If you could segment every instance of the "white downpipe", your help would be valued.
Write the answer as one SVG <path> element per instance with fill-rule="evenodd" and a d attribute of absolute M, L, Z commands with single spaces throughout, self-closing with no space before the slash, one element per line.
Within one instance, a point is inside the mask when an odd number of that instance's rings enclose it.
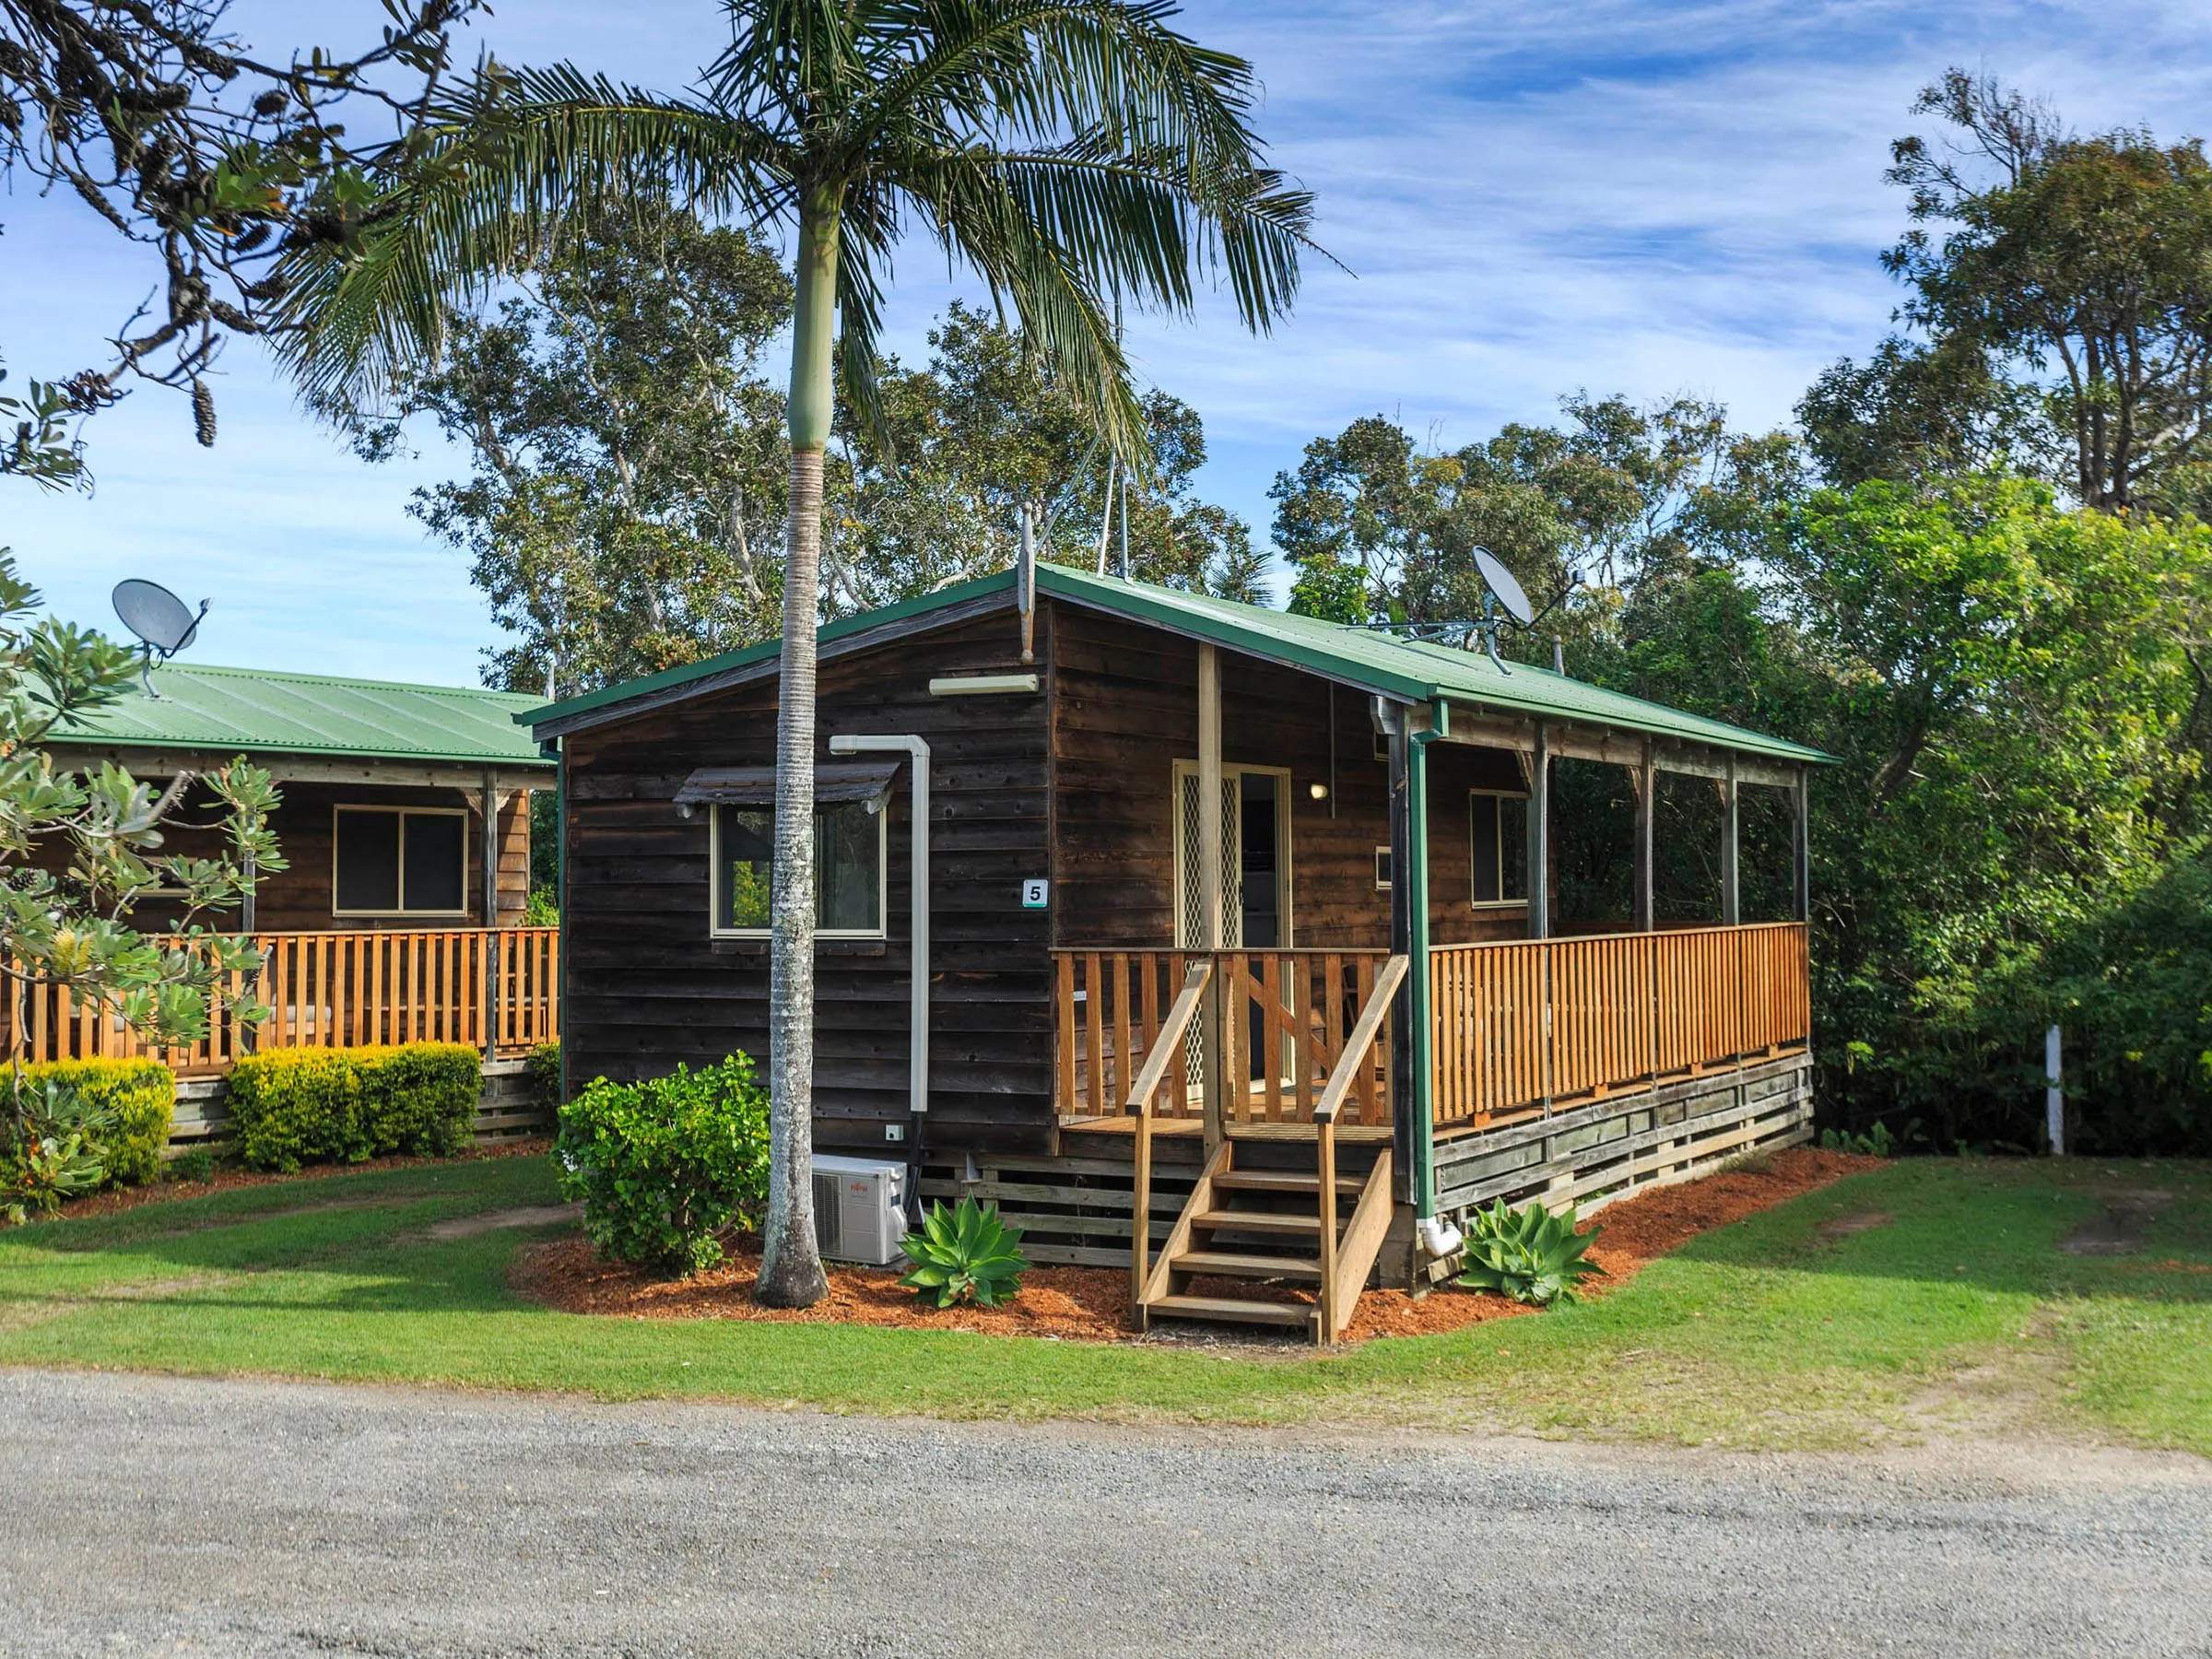
<path fill-rule="evenodd" d="M 861 735 L 842 734 L 830 736 L 828 747 L 833 755 L 847 756 L 862 752 L 904 752 L 912 760 L 911 856 L 912 962 L 910 971 L 910 1106 L 918 1120 L 928 1112 L 930 959 L 929 947 L 929 875 L 930 746 L 919 735 Z"/>
<path fill-rule="evenodd" d="M 1459 1250 L 1464 1242 L 1464 1236 L 1456 1227 L 1439 1217 L 1421 1218 L 1416 1224 L 1417 1237 L 1424 1252 L 1432 1259 L 1447 1256 Z"/>

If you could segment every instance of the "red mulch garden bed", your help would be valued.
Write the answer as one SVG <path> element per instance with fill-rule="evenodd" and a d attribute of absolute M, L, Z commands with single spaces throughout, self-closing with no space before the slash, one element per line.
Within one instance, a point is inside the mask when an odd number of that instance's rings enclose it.
<path fill-rule="evenodd" d="M 1139 1341 L 1133 1328 L 1126 1270 L 1041 1265 L 1024 1273 L 1020 1292 L 1004 1307 L 936 1310 L 898 1286 L 898 1270 L 831 1265 L 829 1294 L 809 1310 L 764 1309 L 751 1300 L 759 1265 L 757 1239 L 738 1237 L 724 1265 L 685 1280 L 657 1280 L 633 1266 L 595 1259 L 586 1240 L 573 1235 L 525 1248 L 517 1256 L 510 1278 L 518 1292 L 571 1312 L 638 1319 L 715 1318 L 796 1323 L 839 1323 L 1094 1341 Z M 1689 1239 L 1882 1163 L 1876 1159 L 1802 1147 L 1778 1152 L 1760 1168 L 1731 1169 L 1614 1204 L 1593 1218 L 1603 1236 L 1590 1253 L 1607 1276 L 1591 1283 L 1597 1295 L 1624 1281 L 1646 1263 Z M 1535 1311 L 1490 1293 L 1443 1286 L 1423 1297 L 1378 1289 L 1364 1294 L 1345 1339 L 1431 1335 Z M 1195 1290 L 1249 1297 L 1271 1291 L 1284 1300 L 1311 1300 L 1305 1290 L 1199 1282 Z"/>

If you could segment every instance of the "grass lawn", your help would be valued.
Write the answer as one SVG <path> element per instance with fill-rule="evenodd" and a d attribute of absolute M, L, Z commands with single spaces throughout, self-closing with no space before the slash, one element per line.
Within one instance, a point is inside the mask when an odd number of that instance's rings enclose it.
<path fill-rule="evenodd" d="M 1441 1336 L 1376 1341 L 1341 1355 L 1223 1353 L 818 1324 L 590 1319 L 524 1303 L 504 1284 L 509 1256 L 543 1231 L 507 1230 L 434 1240 L 424 1230 L 444 1219 L 556 1200 L 547 1165 L 514 1158 L 249 1188 L 0 1233 L 0 1362 L 577 1391 L 604 1398 L 717 1397 L 862 1412 L 1270 1424 L 1407 1422 L 1752 1446 L 1849 1447 L 1956 1423 L 1984 1431 L 2058 1430 L 2212 1453 L 2212 1163 L 1912 1159 L 1862 1175 L 1695 1241 L 1595 1302 Z M 2110 1258 L 2068 1255 L 2056 1241 L 2121 1192 L 2163 1193 L 2140 1253 Z"/>

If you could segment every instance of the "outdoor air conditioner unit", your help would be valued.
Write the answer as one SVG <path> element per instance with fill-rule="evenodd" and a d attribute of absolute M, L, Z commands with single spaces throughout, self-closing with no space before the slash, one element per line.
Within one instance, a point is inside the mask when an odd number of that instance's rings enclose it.
<path fill-rule="evenodd" d="M 907 1168 L 899 1162 L 818 1154 L 813 1159 L 814 1206 L 818 1249 L 824 1257 L 877 1265 L 903 1260 L 900 1243 L 907 1230 L 904 1216 Z"/>

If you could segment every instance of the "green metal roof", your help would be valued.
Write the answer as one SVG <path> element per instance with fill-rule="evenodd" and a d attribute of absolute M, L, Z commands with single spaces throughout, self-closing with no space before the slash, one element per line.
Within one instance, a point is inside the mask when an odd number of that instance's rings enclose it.
<path fill-rule="evenodd" d="M 513 717 L 540 700 L 528 695 L 465 688 L 423 686 L 244 668 L 170 663 L 151 670 L 158 699 L 149 699 L 135 684 L 122 699 L 55 731 L 53 741 L 510 766 L 551 766 Z"/>
<path fill-rule="evenodd" d="M 1816 762 L 1830 759 L 1817 749 L 1608 689 L 1529 665 L 1515 664 L 1504 674 L 1484 654 L 1227 600 L 1222 600 L 1047 563 L 1037 568 L 1039 593 L 1156 625 L 1409 701 L 1488 708 L 1681 739 L 1747 754 Z M 573 699 L 524 710 L 513 718 L 533 726 L 558 723 L 776 657 L 780 642 L 772 641 Z M 924 627 L 929 614 L 1014 585 L 1014 572 L 1006 571 L 827 625 L 819 632 L 822 645 L 909 618 Z"/>

